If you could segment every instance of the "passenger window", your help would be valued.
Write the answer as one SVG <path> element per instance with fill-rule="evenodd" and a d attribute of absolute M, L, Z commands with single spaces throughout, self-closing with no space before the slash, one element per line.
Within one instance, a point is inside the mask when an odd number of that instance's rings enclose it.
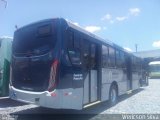
<path fill-rule="evenodd" d="M 95 68 L 96 66 L 96 55 L 95 57 L 96 53 L 96 45 L 95 44 L 91 44 L 91 53 L 90 60 L 91 68 Z"/>
<path fill-rule="evenodd" d="M 73 44 L 74 42 L 74 48 L 79 48 L 80 50 L 80 35 L 75 33 L 74 35 L 74 39 Z"/>
<path fill-rule="evenodd" d="M 122 59 L 123 63 L 122 61 L 123 65 L 122 63 L 123 68 L 126 68 L 127 66 L 127 56 L 124 52 L 123 55 Z"/>
<path fill-rule="evenodd" d="M 125 68 L 126 68 L 126 58 L 127 60 L 126 55 L 123 51 L 122 53 L 122 58 L 121 56 L 122 62 L 122 67 Z"/>
<path fill-rule="evenodd" d="M 132 67 L 135 72 L 136 70 L 136 59 L 133 55 L 132 57 Z"/>
<path fill-rule="evenodd" d="M 116 52 L 116 65 L 117 67 L 121 67 L 121 64 L 120 53 L 117 49 Z"/>
<path fill-rule="evenodd" d="M 84 66 L 87 68 L 89 68 L 90 64 L 90 60 L 89 51 L 90 45 L 89 47 L 89 43 L 86 39 L 85 41 L 84 39 L 85 43 L 83 46 L 83 52 Z"/>
<path fill-rule="evenodd" d="M 52 29 L 51 24 L 47 24 L 49 25 L 45 25 L 41 26 L 37 29 L 38 37 L 43 37 L 48 36 L 52 34 Z"/>
<path fill-rule="evenodd" d="M 108 47 L 103 45 L 102 46 L 102 67 L 106 68 L 108 65 Z"/>
<path fill-rule="evenodd" d="M 72 31 L 68 30 L 67 33 L 68 43 L 67 41 L 68 45 L 68 48 L 74 48 L 74 33 Z"/>
<path fill-rule="evenodd" d="M 109 60 L 108 58 L 109 67 L 115 67 L 115 49 L 111 47 L 109 47 Z"/>
<path fill-rule="evenodd" d="M 81 36 L 79 36 L 72 31 L 70 30 L 67 31 L 67 36 L 68 42 L 67 40 L 68 46 L 67 44 L 68 49 L 67 47 L 68 51 L 68 53 L 70 60 L 72 64 L 72 65 L 76 65 L 77 66 L 81 65 L 81 57 L 80 42 L 80 38 L 79 37 Z"/>
<path fill-rule="evenodd" d="M 84 45 L 83 43 L 83 64 L 86 69 L 96 69 L 97 65 L 97 58 L 96 53 L 97 55 L 97 48 L 96 44 L 93 43 L 85 39 L 83 41 Z"/>
<path fill-rule="evenodd" d="M 71 61 L 72 64 L 75 65 L 81 65 L 81 58 L 80 60 L 81 56 L 80 58 L 81 54 L 80 56 L 80 51 L 75 49 L 67 51 L 69 52 L 69 57 Z"/>
<path fill-rule="evenodd" d="M 124 52 L 120 52 L 120 64 L 121 68 L 125 68 L 126 65 L 124 64 L 126 64 Z"/>

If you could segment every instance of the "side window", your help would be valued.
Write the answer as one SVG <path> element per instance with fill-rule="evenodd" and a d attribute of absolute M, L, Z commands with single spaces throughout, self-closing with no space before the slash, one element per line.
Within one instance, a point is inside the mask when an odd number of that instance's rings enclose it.
<path fill-rule="evenodd" d="M 80 35 L 75 33 L 74 35 L 74 39 L 73 44 L 74 44 L 74 48 L 76 48 L 80 49 Z"/>
<path fill-rule="evenodd" d="M 116 65 L 117 67 L 121 67 L 121 66 L 120 53 L 117 49 L 116 52 Z"/>
<path fill-rule="evenodd" d="M 81 65 L 81 51 L 79 45 L 80 47 L 80 41 L 79 43 L 80 39 L 79 37 L 77 33 L 76 35 L 73 31 L 69 30 L 67 32 L 67 40 L 68 38 L 67 44 L 68 42 L 67 47 L 69 58 L 72 64 L 78 66 L 76 65 Z"/>
<path fill-rule="evenodd" d="M 133 66 L 135 71 L 140 71 L 141 69 L 141 62 L 139 58 L 135 57 L 134 56 L 135 61 L 134 66 Z"/>
<path fill-rule="evenodd" d="M 97 53 L 97 48 L 95 43 L 90 42 L 89 40 L 84 39 L 83 42 L 83 56 L 82 54 L 83 58 L 83 64 L 85 68 L 90 69 L 96 69 L 97 65 L 97 58 L 96 53 L 97 55 L 96 51 Z"/>
<path fill-rule="evenodd" d="M 68 50 L 69 56 L 71 61 L 73 65 L 81 65 L 81 61 L 80 57 L 81 59 L 79 50 L 74 49 L 72 50 Z"/>
<path fill-rule="evenodd" d="M 116 50 L 116 66 L 120 68 L 126 68 L 126 57 L 124 52 Z"/>
<path fill-rule="evenodd" d="M 67 45 L 69 49 L 74 48 L 74 33 L 72 31 L 68 30 L 67 33 L 67 37 L 68 41 L 67 42 L 68 44 Z"/>
<path fill-rule="evenodd" d="M 127 66 L 127 56 L 124 52 L 124 57 L 122 58 L 123 60 L 123 68 L 126 68 Z"/>
<path fill-rule="evenodd" d="M 95 44 L 91 44 L 91 49 L 90 62 L 92 68 L 95 68 L 96 66 L 96 45 Z"/>
<path fill-rule="evenodd" d="M 68 30 L 67 35 L 68 42 L 67 40 L 68 46 L 67 44 L 68 48 L 74 49 L 73 48 L 81 49 L 80 48 L 80 35 L 79 34 L 74 32 L 70 30 Z"/>
<path fill-rule="evenodd" d="M 138 70 L 140 71 L 142 68 L 142 62 L 140 58 L 138 60 Z"/>
<path fill-rule="evenodd" d="M 125 52 L 124 57 L 124 68 L 127 68 L 127 54 Z"/>
<path fill-rule="evenodd" d="M 85 40 L 84 38 L 83 43 L 86 43 L 84 44 L 83 45 L 83 59 L 84 63 L 83 63 L 86 68 L 89 68 L 90 62 L 90 57 L 89 52 L 90 46 L 88 40 Z"/>
<path fill-rule="evenodd" d="M 115 49 L 111 47 L 109 47 L 109 60 L 108 58 L 109 67 L 115 67 Z"/>
<path fill-rule="evenodd" d="M 102 46 L 102 67 L 106 68 L 108 65 L 108 47 L 103 45 Z"/>
<path fill-rule="evenodd" d="M 136 59 L 133 55 L 132 57 L 132 68 L 135 72 L 136 70 Z"/>
<path fill-rule="evenodd" d="M 126 57 L 124 53 L 124 52 L 121 51 L 120 54 L 120 66 L 123 68 L 127 67 L 126 66 Z"/>

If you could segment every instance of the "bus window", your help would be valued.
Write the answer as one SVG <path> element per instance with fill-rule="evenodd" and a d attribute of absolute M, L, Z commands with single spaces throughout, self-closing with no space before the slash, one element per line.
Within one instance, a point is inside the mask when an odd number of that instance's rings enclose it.
<path fill-rule="evenodd" d="M 14 42 L 15 40 L 13 47 L 13 51 L 14 55 L 19 56 L 31 56 L 42 55 L 47 53 L 52 49 L 53 49 L 56 42 L 56 37 L 53 32 L 52 34 L 52 29 L 50 24 L 44 26 L 35 25 L 37 26 L 34 26 L 25 28 L 22 30 L 16 31 L 14 37 L 15 35 Z"/>
<path fill-rule="evenodd" d="M 115 49 L 111 47 L 109 47 L 109 60 L 108 58 L 109 67 L 115 67 Z"/>
<path fill-rule="evenodd" d="M 69 52 L 69 56 L 72 64 L 75 65 L 81 65 L 80 52 L 79 50 L 74 49 L 72 50 L 67 51 Z"/>
<path fill-rule="evenodd" d="M 127 56 L 128 55 L 124 54 L 124 59 L 123 57 L 124 63 L 124 68 L 128 67 L 127 66 Z"/>
<path fill-rule="evenodd" d="M 67 44 L 68 48 L 80 48 L 80 39 L 81 39 L 79 34 L 70 30 L 68 30 L 67 33 L 67 37 L 68 41 L 67 39 L 68 45 Z"/>
<path fill-rule="evenodd" d="M 80 35 L 75 33 L 74 36 L 73 45 L 74 43 L 74 48 L 78 48 L 79 50 L 80 46 Z"/>
<path fill-rule="evenodd" d="M 91 53 L 90 60 L 91 68 L 95 68 L 96 66 L 96 55 L 95 57 L 96 53 L 96 45 L 95 44 L 91 44 Z"/>
<path fill-rule="evenodd" d="M 116 65 L 117 67 L 121 67 L 121 64 L 120 53 L 117 49 L 116 52 Z"/>
<path fill-rule="evenodd" d="M 138 58 L 137 58 L 133 56 L 132 57 L 132 67 L 134 71 L 138 71 L 139 69 L 139 67 Z"/>
<path fill-rule="evenodd" d="M 108 65 L 108 61 L 107 63 L 108 59 L 108 47 L 103 45 L 102 46 L 102 67 L 106 68 Z"/>
<path fill-rule="evenodd" d="M 90 48 L 89 43 L 87 40 L 84 40 L 85 44 L 83 46 L 83 54 L 84 66 L 87 68 L 89 68 L 90 64 L 89 51 Z"/>
<path fill-rule="evenodd" d="M 120 51 L 120 64 L 121 68 L 125 68 L 126 66 L 126 60 L 124 52 Z"/>
<path fill-rule="evenodd" d="M 38 37 L 43 37 L 48 36 L 52 34 L 52 29 L 50 24 L 48 25 L 44 25 L 39 27 L 37 30 Z"/>
<path fill-rule="evenodd" d="M 67 34 L 68 32 L 68 52 L 70 60 L 73 65 L 81 65 L 81 55 L 79 47 L 80 43 L 79 37 L 76 33 L 75 35 L 74 32 L 73 32 L 69 30 L 68 30 Z"/>
<path fill-rule="evenodd" d="M 67 32 L 68 44 L 68 48 L 73 48 L 74 46 L 74 33 L 72 31 L 68 30 Z"/>

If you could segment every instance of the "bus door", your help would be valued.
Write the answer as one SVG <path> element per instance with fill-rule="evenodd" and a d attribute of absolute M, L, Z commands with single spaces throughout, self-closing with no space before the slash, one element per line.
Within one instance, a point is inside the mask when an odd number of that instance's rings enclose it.
<path fill-rule="evenodd" d="M 83 59 L 84 65 L 83 63 L 84 71 L 84 77 L 85 75 L 84 82 L 84 96 L 83 103 L 86 104 L 97 101 L 98 99 L 98 72 L 99 74 L 98 69 L 98 58 L 101 58 L 99 57 L 98 56 L 98 45 L 87 40 L 84 40 L 83 43 Z"/>
<path fill-rule="evenodd" d="M 131 90 L 132 88 L 132 63 L 130 55 L 129 57 L 128 55 L 126 59 L 127 67 L 127 72 L 126 70 L 127 74 L 127 90 Z"/>

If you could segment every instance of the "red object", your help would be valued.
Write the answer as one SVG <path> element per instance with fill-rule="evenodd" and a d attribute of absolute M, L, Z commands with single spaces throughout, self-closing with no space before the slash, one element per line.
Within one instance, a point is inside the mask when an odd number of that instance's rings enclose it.
<path fill-rule="evenodd" d="M 55 86 L 56 84 L 56 75 L 58 63 L 59 63 L 58 60 L 54 60 L 54 62 L 52 64 L 50 72 L 49 84 L 48 91 L 51 92 Z"/>
<path fill-rule="evenodd" d="M 65 97 L 66 96 L 70 95 L 68 93 L 64 93 Z"/>
<path fill-rule="evenodd" d="M 56 97 L 57 95 L 57 94 L 53 92 L 54 93 L 51 93 L 52 98 L 53 97 Z"/>

